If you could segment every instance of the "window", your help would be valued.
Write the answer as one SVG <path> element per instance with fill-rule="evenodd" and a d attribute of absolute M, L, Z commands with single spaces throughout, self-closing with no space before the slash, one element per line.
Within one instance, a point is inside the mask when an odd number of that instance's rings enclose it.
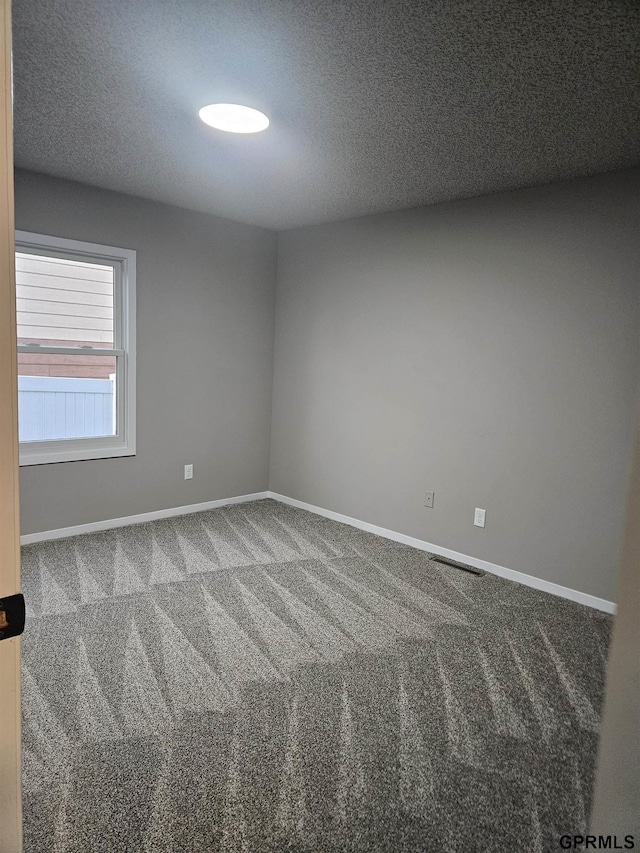
<path fill-rule="evenodd" d="M 135 454 L 135 251 L 16 231 L 16 281 L 18 360 L 18 410 L 21 465 L 29 465 L 131 455 Z"/>

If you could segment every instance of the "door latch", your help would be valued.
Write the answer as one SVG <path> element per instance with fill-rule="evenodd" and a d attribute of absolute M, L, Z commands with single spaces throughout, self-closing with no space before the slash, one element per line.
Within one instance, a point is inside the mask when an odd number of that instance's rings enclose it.
<path fill-rule="evenodd" d="M 25 620 L 25 603 L 23 594 L 11 595 L 0 599 L 0 640 L 7 639 L 22 634 L 24 630 Z"/>

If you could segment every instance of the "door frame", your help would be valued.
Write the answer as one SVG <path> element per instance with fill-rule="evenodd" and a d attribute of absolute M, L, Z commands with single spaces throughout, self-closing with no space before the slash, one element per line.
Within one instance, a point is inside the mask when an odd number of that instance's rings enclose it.
<path fill-rule="evenodd" d="M 18 448 L 15 289 L 13 156 L 11 32 L 11 0 L 0 0 L 0 201 L 0 597 L 19 593 L 20 587 Z M 0 641 L 0 827 L 0 853 L 22 853 L 20 658 L 20 637 Z"/>

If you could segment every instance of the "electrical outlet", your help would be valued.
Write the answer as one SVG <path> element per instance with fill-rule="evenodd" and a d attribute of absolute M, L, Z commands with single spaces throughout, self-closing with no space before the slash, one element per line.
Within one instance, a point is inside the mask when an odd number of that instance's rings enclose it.
<path fill-rule="evenodd" d="M 185 480 L 192 479 L 193 477 L 193 464 L 188 464 L 184 466 L 184 478 Z"/>
<path fill-rule="evenodd" d="M 429 508 L 433 508 L 434 504 L 434 491 L 427 491 L 425 494 L 424 506 Z"/>
<path fill-rule="evenodd" d="M 475 508 L 474 521 L 474 525 L 483 528 L 485 527 L 486 510 L 479 508 Z"/>

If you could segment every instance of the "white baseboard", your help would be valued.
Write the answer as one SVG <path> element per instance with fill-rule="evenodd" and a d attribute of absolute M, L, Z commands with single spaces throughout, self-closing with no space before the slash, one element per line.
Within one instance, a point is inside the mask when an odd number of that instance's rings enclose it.
<path fill-rule="evenodd" d="M 616 611 L 615 603 L 480 559 L 473 557 L 400 533 L 269 491 L 256 493 L 144 513 L 135 515 L 24 535 L 20 537 L 21 545 L 25 545 L 100 531 L 209 510 L 224 506 L 269 498 L 357 528 L 418 549 L 464 563 L 518 583 L 612 614 Z"/>
<path fill-rule="evenodd" d="M 20 537 L 20 544 L 24 545 L 63 538 L 121 527 L 209 510 L 228 505 L 269 498 L 269 493 L 265 491 L 256 493 L 161 510 L 154 511 L 131 516 L 78 525 L 70 527 L 27 534 Z"/>
<path fill-rule="evenodd" d="M 278 501 L 357 528 L 412 547 L 454 560 L 536 589 L 612 614 L 616 611 L 615 603 L 580 591 L 565 587 L 549 581 L 526 574 L 476 558 L 381 527 L 272 492 L 267 492 L 266 496 Z"/>

